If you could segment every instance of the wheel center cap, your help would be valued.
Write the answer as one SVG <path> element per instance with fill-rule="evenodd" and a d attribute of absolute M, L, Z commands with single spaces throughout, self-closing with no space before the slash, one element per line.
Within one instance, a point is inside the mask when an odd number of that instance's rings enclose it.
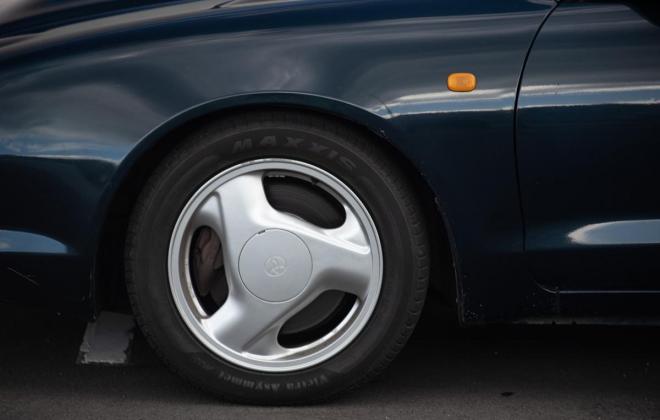
<path fill-rule="evenodd" d="M 290 299 L 301 293 L 309 281 L 312 268 L 312 259 L 309 250 L 303 241 L 297 236 L 287 231 L 278 229 L 269 229 L 251 237 L 244 246 L 239 257 L 239 270 L 242 282 L 249 291 L 257 297 L 265 301 L 274 302 L 282 302 Z"/>

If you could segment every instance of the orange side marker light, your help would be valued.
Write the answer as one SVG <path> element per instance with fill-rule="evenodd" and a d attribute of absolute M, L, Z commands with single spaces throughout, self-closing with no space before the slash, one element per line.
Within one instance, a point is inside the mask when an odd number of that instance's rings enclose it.
<path fill-rule="evenodd" d="M 447 81 L 447 86 L 449 90 L 457 92 L 469 92 L 475 89 L 477 84 L 477 80 L 475 75 L 471 73 L 453 73 L 448 76 Z"/>

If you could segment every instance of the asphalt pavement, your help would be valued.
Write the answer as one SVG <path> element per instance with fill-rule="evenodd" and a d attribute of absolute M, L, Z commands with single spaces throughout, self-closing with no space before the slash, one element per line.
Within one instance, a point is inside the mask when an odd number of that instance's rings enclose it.
<path fill-rule="evenodd" d="M 405 350 L 378 380 L 331 403 L 316 406 L 267 408 L 227 404 L 188 386 L 160 363 L 139 334 L 135 339 L 130 366 L 80 366 L 75 362 L 86 325 L 82 320 L 44 310 L 36 310 L 0 304 L 0 419 L 242 419 L 312 419 L 319 418 L 400 419 L 647 419 L 660 418 L 660 327 L 517 326 L 458 329 L 427 314 Z"/>

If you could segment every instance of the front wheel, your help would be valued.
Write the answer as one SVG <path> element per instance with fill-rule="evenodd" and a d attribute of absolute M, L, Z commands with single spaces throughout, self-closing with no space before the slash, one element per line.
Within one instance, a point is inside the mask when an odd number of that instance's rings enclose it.
<path fill-rule="evenodd" d="M 169 154 L 150 178 L 133 211 L 127 240 L 126 269 L 128 290 L 137 320 L 149 342 L 173 369 L 197 385 L 230 400 L 269 404 L 304 403 L 329 398 L 376 375 L 397 354 L 411 333 L 423 305 L 428 278 L 428 244 L 416 197 L 395 164 L 363 135 L 336 123 L 305 114 L 275 112 L 234 117 L 207 127 L 182 140 L 180 148 Z"/>

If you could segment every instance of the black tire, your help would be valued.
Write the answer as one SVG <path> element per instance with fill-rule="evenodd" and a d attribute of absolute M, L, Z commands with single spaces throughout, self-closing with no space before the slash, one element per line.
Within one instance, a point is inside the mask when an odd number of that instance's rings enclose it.
<path fill-rule="evenodd" d="M 306 113 L 281 110 L 229 117 L 219 122 L 210 124 L 181 140 L 180 146 L 166 157 L 149 179 L 136 204 L 130 220 L 126 245 L 126 281 L 132 307 L 142 332 L 159 355 L 174 371 L 198 386 L 228 400 L 248 403 L 282 405 L 308 403 L 327 399 L 364 382 L 381 372 L 402 348 L 411 334 L 420 314 L 426 294 L 429 269 L 429 245 L 422 210 L 412 188 L 395 162 L 364 134 L 341 123 Z M 380 235 L 384 264 L 382 289 L 375 309 L 366 327 L 348 347 L 332 358 L 314 367 L 289 373 L 265 373 L 244 369 L 222 359 L 202 345 L 187 328 L 175 307 L 168 282 L 167 259 L 170 236 L 181 210 L 192 194 L 212 176 L 237 163 L 265 157 L 280 157 L 308 162 L 333 174 L 354 190 L 369 210 Z M 288 136 L 299 140 L 295 143 L 284 141 Z"/>

